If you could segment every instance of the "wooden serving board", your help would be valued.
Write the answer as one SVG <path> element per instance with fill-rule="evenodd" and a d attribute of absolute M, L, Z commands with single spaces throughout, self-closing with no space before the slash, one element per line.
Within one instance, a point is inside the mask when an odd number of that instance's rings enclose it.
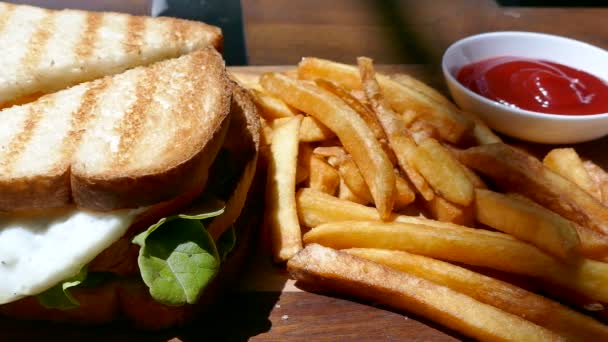
<path fill-rule="evenodd" d="M 286 273 L 283 266 L 277 266 L 272 263 L 266 248 L 258 247 L 253 254 L 238 287 L 221 304 L 217 309 L 186 328 L 154 333 L 137 331 L 120 324 L 93 328 L 16 321 L 0 319 L 0 341 L 37 341 L 56 340 L 63 341 L 199 341 L 203 340 L 218 341 L 340 341 L 345 340 L 368 341 L 393 341 L 397 340 L 420 341 L 451 341 L 465 338 L 432 322 L 415 316 L 347 298 L 338 298 L 305 292 L 299 289 Z M 440 89 L 445 89 L 440 75 L 428 74 L 424 67 L 417 65 L 377 66 L 377 70 L 388 74 L 408 73 L 423 80 Z M 593 142 L 577 145 L 576 149 L 583 157 L 593 160 L 604 167 L 608 167 L 608 158 L 605 153 L 608 149 L 608 137 Z M 236 72 L 259 73 L 269 71 L 284 71 L 294 68 L 281 66 L 264 66 L 260 67 L 237 67 L 229 69 Z M 538 153 L 544 153 L 554 146 L 522 144 Z"/>

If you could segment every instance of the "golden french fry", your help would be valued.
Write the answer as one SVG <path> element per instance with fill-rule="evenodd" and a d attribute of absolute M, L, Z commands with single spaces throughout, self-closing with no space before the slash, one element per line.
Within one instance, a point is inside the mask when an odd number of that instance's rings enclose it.
<path fill-rule="evenodd" d="M 373 200 L 370 192 L 362 176 L 357 167 L 351 158 L 347 157 L 340 161 L 338 166 L 338 170 L 341 176 L 345 183 L 355 196 L 359 198 L 366 203 L 371 203 Z"/>
<path fill-rule="evenodd" d="M 312 116 L 328 127 L 337 135 L 345 149 L 352 157 L 360 171 L 368 186 L 381 217 L 386 218 L 391 214 L 394 198 L 395 179 L 390 161 L 370 129 L 365 122 L 357 113 L 341 100 L 334 95 L 312 84 L 292 79 L 280 74 L 264 74 L 260 81 L 264 89 L 279 97 L 287 103 Z"/>
<path fill-rule="evenodd" d="M 396 271 L 371 261 L 317 245 L 310 245 L 288 262 L 288 269 L 293 278 L 318 291 L 336 291 L 413 313 L 433 320 L 450 328 L 480 340 L 535 341 L 560 340 L 560 336 L 522 318 L 505 312 L 490 305 L 485 304 L 449 288 L 410 274 Z"/>
<path fill-rule="evenodd" d="M 412 203 L 415 199 L 415 194 L 408 181 L 399 175 L 396 175 L 396 194 L 394 206 L 395 210 L 400 210 L 406 207 Z"/>
<path fill-rule="evenodd" d="M 340 182 L 338 190 L 338 197 L 339 199 L 358 204 L 367 204 L 370 202 L 365 200 L 364 200 L 356 196 L 346 184 L 343 178 L 340 178 Z M 378 213 L 374 209 L 370 208 L 372 210 L 377 214 Z"/>
<path fill-rule="evenodd" d="M 488 190 L 476 189 L 475 194 L 475 207 L 476 217 L 479 222 L 498 230 L 509 234 L 521 240 L 529 242 L 544 251 L 565 261 L 572 261 L 580 246 L 580 241 L 575 226 L 571 222 L 552 212 L 539 206 L 531 205 L 524 201 Z"/>
<path fill-rule="evenodd" d="M 299 140 L 303 142 L 316 142 L 331 139 L 336 135 L 332 131 L 313 117 L 307 116 L 303 118 L 299 134 Z"/>
<path fill-rule="evenodd" d="M 557 148 L 550 151 L 543 160 L 544 165 L 554 172 L 571 181 L 600 201 L 602 200 L 602 194 L 600 189 L 596 185 L 593 180 L 584 167 L 582 161 L 575 150 L 572 148 Z"/>
<path fill-rule="evenodd" d="M 592 229 L 573 223 L 552 212 L 551 213 L 557 216 L 562 220 L 569 222 L 573 226 L 577 233 L 580 241 L 580 252 L 582 255 L 591 259 L 602 261 L 608 261 L 608 236 Z M 521 202 L 525 203 L 529 206 L 534 206 L 543 211 L 547 211 L 547 209 L 539 204 L 520 194 L 512 193 L 508 193 L 507 196 L 512 197 Z"/>
<path fill-rule="evenodd" d="M 345 89 L 329 81 L 322 79 L 318 79 L 314 81 L 318 86 L 332 93 L 341 99 L 360 115 L 370 128 L 378 140 L 386 139 L 386 135 L 375 114 L 364 104 L 352 95 Z"/>
<path fill-rule="evenodd" d="M 459 112 L 470 120 L 474 122 L 474 125 L 472 133 L 477 143 L 482 145 L 485 144 L 501 143 L 502 139 L 498 136 L 479 118 L 475 115 L 471 113 L 464 111 Z"/>
<path fill-rule="evenodd" d="M 239 72 L 229 71 L 229 76 L 243 87 L 247 89 L 253 89 L 262 90 L 261 85 L 260 87 L 259 81 L 260 75 L 255 73 L 243 72 Z"/>
<path fill-rule="evenodd" d="M 381 144 L 383 149 L 393 164 L 394 164 L 396 159 L 394 154 L 388 143 L 388 139 L 378 119 L 373 111 L 366 105 L 352 95 L 345 89 L 329 81 L 321 79 L 318 79 L 314 81 L 318 86 L 332 93 L 340 98 L 358 113 L 365 121 Z"/>
<path fill-rule="evenodd" d="M 301 188 L 296 195 L 296 199 L 300 221 L 304 225 L 308 227 L 315 227 L 321 224 L 331 222 L 354 220 L 366 221 L 375 220 L 380 221 L 380 218 L 376 210 L 370 207 L 331 196 L 327 194 L 307 188 Z M 442 222 L 421 217 L 392 214 L 389 218 L 390 221 L 428 225 L 438 228 L 458 228 L 461 226 L 447 222 Z"/>
<path fill-rule="evenodd" d="M 574 265 L 563 264 L 537 248 L 503 233 L 465 227 L 439 228 L 428 225 L 396 222 L 360 221 L 345 221 L 322 224 L 316 227 L 303 236 L 305 244 L 316 243 L 333 248 L 342 249 L 357 247 L 401 250 L 434 258 L 495 269 L 508 272 L 538 277 L 601 301 L 608 301 L 608 264 L 588 259 L 581 259 Z"/>
<path fill-rule="evenodd" d="M 315 148 L 314 153 L 322 156 L 329 157 L 328 162 L 333 166 L 337 168 L 343 180 L 347 186 L 350 192 L 356 196 L 355 202 L 365 204 L 372 202 L 371 194 L 360 173 L 356 166 L 350 157 L 341 147 L 332 146 L 330 147 L 319 147 Z M 396 183 L 394 209 L 397 210 L 405 208 L 415 200 L 415 194 L 406 180 L 396 171 L 395 176 Z"/>
<path fill-rule="evenodd" d="M 556 302 L 513 285 L 466 269 L 449 263 L 422 256 L 401 251 L 374 249 L 349 249 L 344 251 L 352 255 L 371 260 L 400 271 L 428 280 L 437 284 L 442 285 L 469 296 L 477 300 L 526 319 L 538 325 L 549 329 L 569 338 L 584 341 L 597 341 L 608 340 L 608 327 L 587 316 L 586 316 Z"/>
<path fill-rule="evenodd" d="M 298 132 L 302 117 L 298 115 L 275 129 L 270 147 L 270 158 L 267 177 L 266 196 L 265 225 L 270 229 L 274 260 L 280 262 L 286 261 L 302 249 L 301 231 L 298 219 L 295 197 L 296 175 L 298 156 Z"/>
<path fill-rule="evenodd" d="M 423 94 L 436 103 L 452 110 L 458 110 L 455 104 L 449 100 L 438 91 L 425 83 L 415 78 L 410 75 L 399 73 L 401 74 L 390 75 L 391 79 L 410 89 L 418 92 Z"/>
<path fill-rule="evenodd" d="M 261 128 L 261 140 L 260 144 L 263 146 L 270 145 L 272 138 L 273 131 L 273 127 L 272 122 L 268 122 L 268 121 L 262 118 L 260 118 Z"/>
<path fill-rule="evenodd" d="M 433 218 L 443 222 L 449 222 L 465 226 L 473 226 L 475 219 L 474 206 L 464 206 L 451 202 L 440 196 L 436 195 L 432 200 L 425 202 L 425 206 Z"/>
<path fill-rule="evenodd" d="M 393 109 L 399 113 L 404 113 L 408 110 L 416 114 L 418 118 L 431 122 L 439 131 L 442 138 L 453 143 L 457 143 L 466 136 L 473 125 L 471 121 L 463 116 L 459 112 L 435 102 L 426 95 L 411 89 L 383 75 L 378 75 L 378 80 L 387 99 Z M 302 79 L 327 79 L 349 89 L 361 89 L 361 80 L 356 67 L 316 58 L 303 58 L 298 67 L 298 76 Z"/>
<path fill-rule="evenodd" d="M 325 126 L 312 117 L 306 116 L 302 118 L 302 120 L 298 137 L 300 142 L 318 142 L 328 140 L 334 138 L 335 134 Z M 290 117 L 284 117 L 282 118 L 278 118 L 271 121 L 270 126 L 273 128 L 281 125 L 288 121 L 289 121 Z"/>
<path fill-rule="evenodd" d="M 459 157 L 463 163 L 489 177 L 502 186 L 512 191 L 522 193 L 536 202 L 572 221 L 583 226 L 593 229 L 604 234 L 608 234 L 608 208 L 602 204 L 578 186 L 548 169 L 538 160 L 505 144 L 490 144 L 470 148 L 461 152 Z"/>
<path fill-rule="evenodd" d="M 271 120 L 279 118 L 292 117 L 299 114 L 297 111 L 291 108 L 284 102 L 278 98 L 274 96 L 268 94 L 260 90 L 254 89 L 250 89 L 250 92 L 254 95 L 253 98 L 259 109 L 262 117 L 268 120 Z"/>
<path fill-rule="evenodd" d="M 339 146 L 319 146 L 321 147 L 316 147 L 313 151 L 313 153 L 323 157 L 336 157 L 338 160 L 338 162 L 342 159 L 347 157 L 347 154 L 343 147 Z"/>
<path fill-rule="evenodd" d="M 608 173 L 598 165 L 589 160 L 583 161 L 583 165 L 594 182 L 597 187 L 599 188 L 602 195 L 601 201 L 604 205 L 608 205 Z"/>
<path fill-rule="evenodd" d="M 408 128 L 408 129 L 414 141 L 418 144 L 423 141 L 430 138 L 434 139 L 438 139 L 440 138 L 438 134 L 437 129 L 429 123 L 425 121 L 419 120 L 415 120 Z"/>
<path fill-rule="evenodd" d="M 342 147 L 334 146 L 329 147 L 319 147 L 315 148 L 314 153 L 331 158 L 330 164 L 334 165 L 337 169 L 343 182 L 344 182 L 348 189 L 348 191 L 345 190 L 344 196 L 350 197 L 349 191 L 357 199 L 353 202 L 367 204 L 373 202 L 373 200 L 369 189 L 356 165 L 351 158 Z"/>
<path fill-rule="evenodd" d="M 316 190 L 332 195 L 336 193 L 340 182 L 340 176 L 339 172 L 321 158 L 313 154 L 310 158 L 309 181 L 309 187 Z"/>
<path fill-rule="evenodd" d="M 474 187 L 460 164 L 440 143 L 433 139 L 428 139 L 421 142 L 416 149 L 410 156 L 409 160 L 412 164 L 428 182 L 437 194 L 449 201 L 466 207 L 472 203 L 474 196 Z"/>
<path fill-rule="evenodd" d="M 434 194 L 425 180 L 419 173 L 410 163 L 408 159 L 416 149 L 416 145 L 407 130 L 405 124 L 388 106 L 385 101 L 379 85 L 375 77 L 375 72 L 371 60 L 364 58 L 358 58 L 362 83 L 364 91 L 373 108 L 377 118 L 388 137 L 389 143 L 396 157 L 399 166 L 426 201 L 431 200 Z"/>

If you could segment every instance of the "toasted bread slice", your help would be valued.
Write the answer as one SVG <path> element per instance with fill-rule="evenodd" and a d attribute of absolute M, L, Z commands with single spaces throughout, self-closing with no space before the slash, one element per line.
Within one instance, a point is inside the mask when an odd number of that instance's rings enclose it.
<path fill-rule="evenodd" d="M 209 45 L 220 50 L 222 43 L 221 29 L 203 23 L 171 18 L 156 18 L 135 16 L 124 14 L 80 11 L 76 10 L 50 10 L 29 6 L 0 3 L 0 45 L 2 49 L 2 56 L 0 60 L 0 108 L 15 104 L 24 103 L 41 95 L 104 76 L 116 74 L 132 67 L 146 65 L 162 60 L 179 56 Z"/>
<path fill-rule="evenodd" d="M 144 67 L 136 68 L 112 77 L 106 77 L 45 96 L 34 102 L 0 111 L 0 148 L 0 211 L 60 207 L 72 202 L 80 207 L 98 210 L 107 210 L 143 206 L 167 200 L 197 187 L 203 188 L 209 168 L 222 144 L 228 127 L 231 96 L 231 88 L 221 56 L 213 48 L 205 48 L 188 55 Z"/>

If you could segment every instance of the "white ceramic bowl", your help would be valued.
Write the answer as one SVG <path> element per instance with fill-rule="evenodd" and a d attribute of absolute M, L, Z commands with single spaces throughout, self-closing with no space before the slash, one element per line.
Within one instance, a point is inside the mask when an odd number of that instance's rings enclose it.
<path fill-rule="evenodd" d="M 449 90 L 455 101 L 462 109 L 476 114 L 492 128 L 507 135 L 529 141 L 550 144 L 575 143 L 596 139 L 608 134 L 608 113 L 589 115 L 563 115 L 547 114 L 508 107 L 472 92 L 457 81 L 456 74 L 465 65 L 492 57 L 505 56 L 523 57 L 548 60 L 585 71 L 608 82 L 608 51 L 599 48 L 583 42 L 558 36 L 531 32 L 511 32 L 507 31 L 481 34 L 468 37 L 453 43 L 443 55 L 442 68 Z"/>

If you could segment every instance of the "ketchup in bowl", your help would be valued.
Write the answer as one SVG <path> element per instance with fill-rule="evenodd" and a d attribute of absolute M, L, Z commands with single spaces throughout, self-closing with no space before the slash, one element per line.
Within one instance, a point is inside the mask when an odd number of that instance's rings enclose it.
<path fill-rule="evenodd" d="M 608 83 L 588 73 L 560 64 L 548 61 L 508 56 L 502 56 L 488 59 L 466 65 L 459 70 L 457 78 L 460 83 L 479 95 L 506 105 L 536 112 L 567 115 L 583 115 L 608 113 Z"/>

